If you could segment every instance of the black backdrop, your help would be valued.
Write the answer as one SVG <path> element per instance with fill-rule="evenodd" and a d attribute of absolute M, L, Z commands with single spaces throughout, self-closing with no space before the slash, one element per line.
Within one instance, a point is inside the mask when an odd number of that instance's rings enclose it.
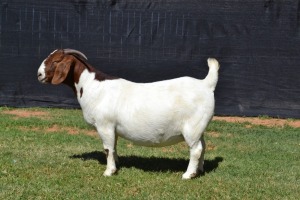
<path fill-rule="evenodd" d="M 39 0 L 0 0 L 0 105 L 4 106 L 25 107 L 37 106 L 48 107 L 79 107 L 77 101 L 71 90 L 65 86 L 42 85 L 37 80 L 36 74 L 39 66 L 45 57 L 56 48 L 72 48 L 80 50 L 86 54 L 90 63 L 100 70 L 110 74 L 138 82 L 148 82 L 184 76 L 190 76 L 198 78 L 204 78 L 208 70 L 206 62 L 207 57 L 216 57 L 221 64 L 220 75 L 216 93 L 216 115 L 229 115 L 252 116 L 263 115 L 300 118 L 300 46 L 300 2 L 295 0 L 245 0 L 241 1 L 231 0 L 140 0 L 67 0 L 53 0 L 49 1 Z"/>

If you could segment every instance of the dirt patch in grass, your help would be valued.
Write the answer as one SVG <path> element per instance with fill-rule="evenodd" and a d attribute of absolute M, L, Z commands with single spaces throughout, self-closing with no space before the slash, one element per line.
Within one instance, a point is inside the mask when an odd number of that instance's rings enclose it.
<path fill-rule="evenodd" d="M 206 150 L 210 150 L 209 151 L 217 149 L 216 148 L 216 147 L 211 141 L 207 141 L 206 144 Z"/>
<path fill-rule="evenodd" d="M 5 114 L 7 114 L 15 116 L 17 119 L 20 118 L 39 117 L 37 118 L 47 118 L 49 115 L 49 113 L 44 111 L 39 111 L 27 110 L 16 109 L 12 110 L 7 110 L 2 112 Z"/>
<path fill-rule="evenodd" d="M 93 136 L 95 136 L 94 137 L 98 135 L 96 131 L 90 130 L 85 130 L 77 128 L 67 127 L 62 127 L 58 125 L 52 125 L 54 126 L 44 129 L 36 127 L 26 127 L 24 126 L 18 127 L 19 130 L 24 131 L 31 131 L 38 132 L 51 133 L 62 132 L 66 132 L 71 135 L 76 135 L 81 133 L 86 135 Z"/>
<path fill-rule="evenodd" d="M 252 127 L 251 124 L 256 125 L 261 125 L 269 127 L 278 127 L 289 126 L 297 128 L 300 128 L 300 120 L 293 120 L 283 119 L 267 118 L 267 119 L 256 117 L 224 117 L 216 116 L 212 118 L 214 119 L 213 120 L 230 122 L 231 123 L 244 123 L 246 122 L 251 123 L 246 125 L 246 128 L 250 128 Z"/>
<path fill-rule="evenodd" d="M 84 130 L 76 128 L 70 127 L 62 127 L 57 125 L 53 125 L 53 126 L 45 130 L 46 132 L 51 133 L 62 131 L 69 133 L 67 134 L 76 135 L 82 133 L 86 135 L 93 136 L 97 136 L 97 132 L 92 130 Z"/>
<path fill-rule="evenodd" d="M 211 137 L 216 138 L 220 137 L 220 133 L 214 131 L 210 131 L 205 134 L 209 135 Z"/>

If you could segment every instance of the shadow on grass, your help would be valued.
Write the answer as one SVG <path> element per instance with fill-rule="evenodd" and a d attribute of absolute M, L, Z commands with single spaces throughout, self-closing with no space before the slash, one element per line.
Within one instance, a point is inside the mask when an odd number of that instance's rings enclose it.
<path fill-rule="evenodd" d="M 187 168 L 188 164 L 188 160 L 184 159 L 163 158 L 153 157 L 126 156 L 119 156 L 119 168 L 129 168 L 134 167 L 145 171 L 156 172 L 164 172 L 168 171 L 175 172 L 184 172 Z M 95 160 L 104 165 L 106 164 L 106 156 L 103 152 L 97 151 L 92 151 L 94 152 L 85 153 L 77 155 L 70 156 L 70 158 L 75 159 L 80 159 L 84 161 L 89 160 Z M 203 175 L 211 172 L 218 168 L 219 163 L 223 161 L 223 157 L 216 157 L 212 160 L 205 160 L 204 165 L 204 171 Z"/>

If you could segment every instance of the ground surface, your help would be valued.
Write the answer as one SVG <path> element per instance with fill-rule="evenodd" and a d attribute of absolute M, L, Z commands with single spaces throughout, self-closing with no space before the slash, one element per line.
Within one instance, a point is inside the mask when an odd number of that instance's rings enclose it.
<path fill-rule="evenodd" d="M 300 181 L 300 157 L 299 153 L 300 149 L 299 119 L 276 119 L 263 116 L 255 118 L 243 117 L 215 117 L 205 131 L 206 149 L 204 167 L 204 172 L 191 181 L 182 181 L 181 177 L 188 165 L 189 149 L 185 142 L 171 146 L 159 148 L 150 148 L 137 146 L 129 141 L 119 138 L 118 143 L 118 152 L 120 162 L 117 175 L 109 178 L 101 176 L 106 167 L 106 157 L 103 151 L 102 143 L 93 127 L 84 122 L 81 111 L 72 109 L 60 109 L 38 108 L 19 109 L 0 107 L 0 199 L 299 199 L 300 193 L 299 185 Z"/>
<path fill-rule="evenodd" d="M 7 110 L 2 112 L 5 114 L 13 115 L 15 118 L 15 119 L 24 118 L 36 117 L 42 119 L 47 120 L 47 118 L 50 118 L 50 113 L 49 113 L 46 111 L 34 110 L 14 109 L 12 110 Z M 78 134 L 81 132 L 82 132 L 87 135 L 94 136 L 98 135 L 97 134 L 95 131 L 91 130 L 84 130 L 84 131 L 75 127 L 71 127 L 61 126 L 55 124 L 47 129 L 42 131 L 46 131 L 50 133 L 54 133 L 60 131 L 65 131 L 70 134 Z M 23 126 L 25 127 L 21 127 L 21 130 L 25 130 L 24 131 L 28 130 L 32 130 L 36 129 L 37 132 L 38 128 L 29 127 Z"/>
<path fill-rule="evenodd" d="M 251 124 L 257 125 L 261 125 L 269 127 L 281 127 L 286 125 L 289 126 L 296 128 L 300 128 L 300 120 L 283 119 L 273 118 L 268 118 L 250 117 L 222 117 L 216 116 L 212 119 L 223 121 L 237 123 L 242 123 L 247 122 Z M 248 128 L 252 127 L 251 126 L 250 124 Z"/>
<path fill-rule="evenodd" d="M 275 127 L 290 126 L 296 128 L 300 128 L 300 120 L 294 119 L 293 120 L 289 119 L 267 118 L 269 117 L 263 118 L 265 117 L 233 117 L 225 116 L 227 117 L 221 116 L 214 116 L 213 120 L 230 122 L 233 123 L 243 123 L 247 122 L 249 123 L 248 128 L 251 128 L 251 124 L 256 125 L 260 125 L 270 127 Z M 13 115 L 17 118 L 36 117 L 44 119 L 46 119 L 48 115 L 50 114 L 45 111 L 24 110 L 22 109 L 17 109 L 13 110 L 9 110 L 3 112 L 6 114 L 10 114 Z M 53 129 L 48 131 L 53 132 L 57 130 L 55 129 L 60 127 L 53 127 Z M 72 132 L 72 130 L 69 131 Z"/>

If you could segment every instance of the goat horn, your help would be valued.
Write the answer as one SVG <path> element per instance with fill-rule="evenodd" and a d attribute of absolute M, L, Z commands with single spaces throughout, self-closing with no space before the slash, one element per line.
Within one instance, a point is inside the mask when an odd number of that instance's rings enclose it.
<path fill-rule="evenodd" d="M 77 50 L 71 49 L 65 49 L 63 50 L 65 54 L 75 54 L 85 59 L 86 61 L 87 59 L 87 57 L 81 52 Z"/>

